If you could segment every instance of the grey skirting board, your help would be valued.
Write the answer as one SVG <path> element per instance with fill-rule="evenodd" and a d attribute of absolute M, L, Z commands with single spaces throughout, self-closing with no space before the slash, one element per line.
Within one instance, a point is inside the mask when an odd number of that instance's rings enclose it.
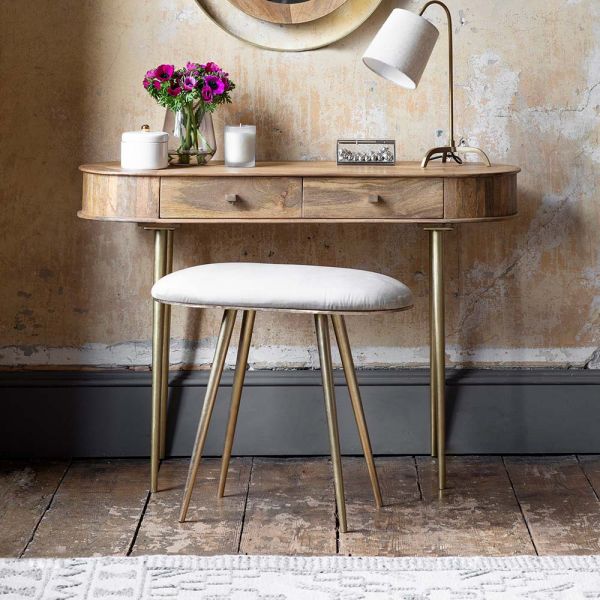
<path fill-rule="evenodd" d="M 580 369 L 536 369 L 452 370 L 447 371 L 447 406 L 448 452 L 459 454 L 562 453 L 600 453 L 600 371 Z M 149 450 L 151 377 L 149 372 L 113 371 L 67 372 L 13 371 L 0 373 L 0 457 L 121 457 L 148 456 Z M 247 374 L 234 449 L 235 455 L 323 455 L 329 453 L 320 371 L 300 371 L 251 371 Z M 374 451 L 378 454 L 425 454 L 429 452 L 429 390 L 428 371 L 423 369 L 358 371 Z M 171 372 L 168 436 L 168 455 L 185 457 L 190 453 L 208 374 L 202 371 Z M 360 454 L 360 446 L 342 373 L 335 372 L 342 450 L 346 454 Z M 206 446 L 206 455 L 221 455 L 233 373 L 225 372 Z"/>

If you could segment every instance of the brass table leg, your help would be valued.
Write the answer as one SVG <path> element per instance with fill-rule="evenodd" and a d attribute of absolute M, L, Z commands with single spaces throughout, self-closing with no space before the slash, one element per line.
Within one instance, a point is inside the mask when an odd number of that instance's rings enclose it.
<path fill-rule="evenodd" d="M 151 440 L 151 493 L 157 492 L 158 486 L 158 475 L 160 456 L 160 420 L 163 372 L 163 350 L 165 330 L 165 305 L 153 300 L 152 362 L 152 417 Z M 159 280 L 163 276 L 166 264 L 167 244 L 167 230 L 161 229 L 155 229 L 154 269 L 154 281 Z"/>
<path fill-rule="evenodd" d="M 430 294 L 431 356 L 432 359 L 431 370 L 432 437 L 432 441 L 436 443 L 431 452 L 437 452 L 438 462 L 438 479 L 439 489 L 443 490 L 446 486 L 445 425 L 445 300 L 443 258 L 443 234 L 452 229 L 447 227 L 427 228 L 430 233 L 430 281 L 431 285 Z"/>
<path fill-rule="evenodd" d="M 434 296 L 433 292 L 434 288 L 434 276 L 433 269 L 434 259 L 432 235 L 434 231 L 430 231 L 429 274 L 429 291 L 430 315 L 429 319 L 430 333 L 430 417 L 431 439 L 431 457 L 437 457 L 437 396 L 436 378 L 434 375 L 436 372 L 435 334 L 434 323 Z"/>
<path fill-rule="evenodd" d="M 160 409 L 160 459 L 165 459 L 166 445 L 167 413 L 168 405 L 169 381 L 169 368 L 171 313 L 171 305 L 164 305 L 164 328 L 162 350 L 161 394 Z M 167 235 L 165 261 L 163 276 L 171 273 L 173 266 L 173 244 L 174 230 L 166 230 Z"/>

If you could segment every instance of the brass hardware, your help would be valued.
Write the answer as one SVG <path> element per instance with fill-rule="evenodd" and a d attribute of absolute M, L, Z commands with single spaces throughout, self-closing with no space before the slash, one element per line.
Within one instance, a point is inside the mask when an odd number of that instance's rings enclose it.
<path fill-rule="evenodd" d="M 232 387 L 232 396 L 229 416 L 222 459 L 218 492 L 219 499 L 224 496 L 225 489 L 228 471 L 234 439 L 237 421 L 247 365 L 256 312 L 252 310 L 248 310 L 243 312 L 234 379 Z"/>
<path fill-rule="evenodd" d="M 491 161 L 484 151 L 479 148 L 464 146 L 452 146 L 434 148 L 428 151 L 426 155 L 422 160 L 421 167 L 424 168 L 433 160 L 441 159 L 443 163 L 447 162 L 449 158 L 455 161 L 457 164 L 461 165 L 465 162 L 458 156 L 458 153 L 466 154 L 469 153 L 477 153 L 487 167 L 491 167 Z"/>
<path fill-rule="evenodd" d="M 237 310 L 225 310 L 223 317 L 212 366 L 210 373 L 203 405 L 189 468 L 179 519 L 180 523 L 185 521 L 190 502 L 194 484 L 199 466 L 214 406 L 235 321 Z"/>
<path fill-rule="evenodd" d="M 457 146 L 454 135 L 454 68 L 453 45 L 453 28 L 451 12 L 447 6 L 439 0 L 429 0 L 420 10 L 419 15 L 422 16 L 429 7 L 433 5 L 438 5 L 444 10 L 447 20 L 448 42 L 448 81 L 449 103 L 449 134 L 448 145 L 431 149 L 427 153 L 423 159 L 421 165 L 422 168 L 426 168 L 429 163 L 433 160 L 441 159 L 443 163 L 447 163 L 448 159 L 454 160 L 457 164 L 463 164 L 463 160 L 457 154 L 475 153 L 479 155 L 488 167 L 492 165 L 486 154 L 481 149 L 465 146 Z"/>
<path fill-rule="evenodd" d="M 367 467 L 375 500 L 376 507 L 381 508 L 383 504 L 381 494 L 377 473 L 372 453 L 372 449 L 357 379 L 344 317 L 338 314 L 335 314 L 331 317 L 346 379 L 352 406 Z"/>
<path fill-rule="evenodd" d="M 432 400 L 432 440 L 437 444 L 438 470 L 438 483 L 440 491 L 446 488 L 445 427 L 445 311 L 443 257 L 443 234 L 449 228 L 429 228 L 430 234 L 430 313 L 431 343 L 432 347 L 431 354 L 433 361 L 431 366 Z"/>
<path fill-rule="evenodd" d="M 161 404 L 163 369 L 163 349 L 165 329 L 165 305 L 155 300 L 153 304 L 152 362 L 152 418 L 151 441 L 151 493 L 157 492 L 158 486 L 158 475 L 160 455 L 161 437 Z M 154 282 L 163 276 L 166 262 L 167 244 L 167 231 L 163 229 L 155 229 L 154 269 Z"/>
<path fill-rule="evenodd" d="M 166 439 L 169 385 L 170 343 L 171 311 L 171 305 L 165 303 L 164 308 L 164 328 L 162 348 L 161 398 L 160 417 L 160 459 L 164 460 L 166 451 Z M 163 271 L 163 276 L 171 273 L 173 266 L 173 230 L 167 230 L 167 234 L 165 263 Z"/>
<path fill-rule="evenodd" d="M 488 156 L 482 149 L 465 145 L 459 145 L 456 149 L 457 152 L 464 154 L 471 153 L 478 154 L 482 160 L 484 164 L 488 167 L 492 166 L 491 162 Z"/>
<path fill-rule="evenodd" d="M 368 199 L 369 203 L 376 204 L 380 202 L 381 201 L 381 197 L 379 195 L 375 194 L 370 194 L 368 197 Z"/>
<path fill-rule="evenodd" d="M 149 132 L 150 130 L 150 126 L 147 124 L 143 124 L 141 128 L 142 131 Z"/>
<path fill-rule="evenodd" d="M 226 194 L 226 201 L 232 204 L 233 204 L 239 201 L 239 196 L 236 194 Z"/>
<path fill-rule="evenodd" d="M 347 533 L 347 522 L 344 491 L 343 476 L 339 440 L 339 436 L 332 367 L 331 350 L 327 314 L 315 314 L 315 321 L 322 379 L 327 417 L 333 467 L 336 500 L 340 532 Z"/>
<path fill-rule="evenodd" d="M 168 225 L 163 223 L 138 223 L 138 227 L 139 227 L 146 231 L 155 231 L 160 230 L 169 231 L 173 231 L 178 228 L 179 228 L 180 224 L 173 224 L 169 223 Z"/>

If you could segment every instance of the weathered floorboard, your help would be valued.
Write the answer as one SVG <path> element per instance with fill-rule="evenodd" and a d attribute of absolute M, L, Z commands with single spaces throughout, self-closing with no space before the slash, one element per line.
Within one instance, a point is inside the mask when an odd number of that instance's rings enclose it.
<path fill-rule="evenodd" d="M 598 554 L 600 550 L 600 504 L 575 456 L 563 456 L 561 457 L 516 457 L 506 458 L 505 462 L 517 496 L 539 555 L 556 554 Z M 590 472 L 594 470 L 590 464 Z"/>
<path fill-rule="evenodd" d="M 188 520 L 184 523 L 178 523 L 180 507 L 189 464 L 189 459 L 168 460 L 161 465 L 160 473 L 161 491 L 151 496 L 131 554 L 194 554 L 199 555 L 234 554 L 238 552 L 251 467 L 252 458 L 233 458 L 230 464 L 225 498 L 217 499 L 220 459 L 205 459 L 201 463 L 188 514 Z"/>
<path fill-rule="evenodd" d="M 585 474 L 593 488 L 597 496 L 600 497 L 600 455 L 580 455 L 578 459 Z"/>
<path fill-rule="evenodd" d="M 404 521 L 406 508 L 420 502 L 420 493 L 414 457 L 402 457 L 377 458 L 376 463 L 384 505 L 382 509 L 376 509 L 364 457 L 355 458 L 344 458 L 343 462 L 348 520 L 348 534 L 340 533 L 339 553 L 347 555 L 401 556 L 409 553 L 413 543 L 408 537 Z"/>
<path fill-rule="evenodd" d="M 331 555 L 336 553 L 335 508 L 332 468 L 329 459 L 254 459 L 240 551 L 247 554 L 266 554 L 307 555 L 314 554 Z"/>
<path fill-rule="evenodd" d="M 1 461 L 0 466 L 0 557 L 19 557 L 25 549 L 59 485 L 62 478 L 68 466 L 68 461 L 39 462 L 31 461 Z"/>
<path fill-rule="evenodd" d="M 335 506 L 331 465 L 329 459 L 233 459 L 225 499 L 216 499 L 219 459 L 203 460 L 189 515 L 190 521 L 180 525 L 177 520 L 188 459 L 165 461 L 161 467 L 161 492 L 147 500 L 148 465 L 146 460 L 105 460 L 75 461 L 67 470 L 67 462 L 0 462 L 0 551 L 3 556 L 55 556 L 124 555 L 130 550 L 135 554 L 217 554 L 252 553 L 322 555 L 340 554 L 393 556 L 494 555 L 534 554 L 534 542 L 540 554 L 590 554 L 600 553 L 600 456 L 564 457 L 510 457 L 503 460 L 498 457 L 448 457 L 448 488 L 440 498 L 438 493 L 435 461 L 427 457 L 394 457 L 376 458 L 385 506 L 379 512 L 375 507 L 365 464 L 361 457 L 343 458 L 349 531 L 336 537 Z"/>
<path fill-rule="evenodd" d="M 25 553 L 24 557 L 109 556 L 126 554 L 135 534 L 147 497 L 149 469 L 147 460 L 95 460 L 73 462 L 63 480 Z"/>
<path fill-rule="evenodd" d="M 440 495 L 437 486 L 437 470 L 434 461 L 427 457 L 417 457 L 417 464 L 423 500 L 400 508 L 401 517 L 397 520 L 397 526 L 404 534 L 408 541 L 403 549 L 408 555 L 445 556 L 459 556 L 480 555 L 484 556 L 534 554 L 534 549 L 501 458 L 497 457 L 448 457 L 448 488 Z"/>

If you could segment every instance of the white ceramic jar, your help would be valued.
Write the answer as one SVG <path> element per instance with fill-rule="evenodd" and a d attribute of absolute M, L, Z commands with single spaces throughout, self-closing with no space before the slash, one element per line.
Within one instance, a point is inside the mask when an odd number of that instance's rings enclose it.
<path fill-rule="evenodd" d="M 149 170 L 162 169 L 168 167 L 168 133 L 160 131 L 150 131 L 149 126 L 144 125 L 140 131 L 131 131 L 122 133 L 121 146 L 121 166 L 124 169 L 135 170 Z"/>

